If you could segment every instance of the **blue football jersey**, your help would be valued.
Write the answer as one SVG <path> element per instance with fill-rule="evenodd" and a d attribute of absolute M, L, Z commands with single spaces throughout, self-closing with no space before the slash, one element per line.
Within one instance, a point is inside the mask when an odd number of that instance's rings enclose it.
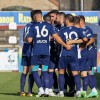
<path fill-rule="evenodd" d="M 66 43 L 66 41 L 71 40 L 75 40 L 84 38 L 85 36 L 80 29 L 73 26 L 69 27 L 66 27 L 59 31 L 59 35 L 64 42 Z M 73 46 L 71 50 L 65 50 L 67 49 L 63 47 L 60 55 L 63 56 L 77 56 L 77 44 L 73 44 Z"/>
<path fill-rule="evenodd" d="M 32 37 L 33 39 L 33 44 L 32 55 L 49 55 L 50 51 L 49 47 L 50 45 L 50 36 L 56 33 L 56 32 L 53 26 L 50 24 L 46 22 L 35 22 L 35 23 L 29 30 L 29 32 L 28 37 Z"/>
<path fill-rule="evenodd" d="M 87 26 L 86 25 L 83 29 L 83 33 L 85 34 L 88 39 L 93 38 L 94 38 L 94 36 L 93 32 L 91 28 Z M 95 45 L 94 44 L 93 42 L 91 45 L 90 44 L 88 48 L 90 48 Z"/>
<path fill-rule="evenodd" d="M 23 41 L 22 56 L 30 56 L 31 54 L 32 44 L 30 44 L 27 42 L 25 42 Z M 29 31 L 30 27 L 35 23 L 33 22 L 28 23 L 24 28 L 23 37 L 23 39 L 27 38 L 28 33 L 29 35 Z"/>

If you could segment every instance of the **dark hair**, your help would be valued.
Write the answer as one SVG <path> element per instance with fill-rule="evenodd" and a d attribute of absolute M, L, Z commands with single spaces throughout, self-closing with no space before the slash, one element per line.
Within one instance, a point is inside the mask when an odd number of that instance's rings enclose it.
<path fill-rule="evenodd" d="M 74 24 L 79 24 L 80 22 L 80 17 L 78 16 L 74 16 Z"/>
<path fill-rule="evenodd" d="M 36 14 L 42 14 L 42 11 L 40 10 L 32 10 L 31 12 L 31 16 L 32 20 L 34 20 L 33 16 Z"/>
<path fill-rule="evenodd" d="M 85 23 L 85 17 L 83 15 L 79 15 L 80 20 L 83 20 Z"/>
<path fill-rule="evenodd" d="M 66 19 L 70 20 L 68 21 L 72 23 L 74 22 L 74 18 L 73 15 L 69 14 L 65 14 L 65 19 Z"/>
<path fill-rule="evenodd" d="M 49 14 L 45 14 L 43 17 L 44 21 L 48 22 L 49 21 L 50 22 L 51 21 L 50 16 Z"/>
<path fill-rule="evenodd" d="M 58 10 L 51 10 L 50 13 L 51 15 L 51 13 L 58 14 Z"/>
<path fill-rule="evenodd" d="M 65 16 L 65 13 L 63 12 L 59 12 L 58 15 L 61 15 Z"/>

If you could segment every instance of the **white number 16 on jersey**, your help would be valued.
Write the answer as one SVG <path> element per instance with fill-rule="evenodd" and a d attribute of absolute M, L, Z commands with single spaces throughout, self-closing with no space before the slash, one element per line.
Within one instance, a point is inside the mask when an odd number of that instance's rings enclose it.
<path fill-rule="evenodd" d="M 42 28 L 41 33 L 39 30 L 39 26 L 36 26 L 35 28 L 37 31 L 37 35 L 36 36 L 37 38 L 42 37 L 47 37 L 48 35 L 48 29 L 47 31 L 46 26 L 45 24 Z"/>

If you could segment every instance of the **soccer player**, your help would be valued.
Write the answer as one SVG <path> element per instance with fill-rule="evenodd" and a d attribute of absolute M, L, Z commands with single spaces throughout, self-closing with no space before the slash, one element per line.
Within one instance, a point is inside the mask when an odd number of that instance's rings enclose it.
<path fill-rule="evenodd" d="M 58 43 L 62 44 L 66 49 L 70 50 L 71 48 L 71 46 L 70 45 L 66 45 L 56 33 L 52 25 L 46 22 L 43 22 L 42 19 L 42 14 L 41 10 L 36 10 L 35 13 L 36 11 L 35 16 L 35 20 L 38 22 L 34 22 L 36 23 L 29 29 L 29 32 L 27 40 L 29 43 L 33 43 L 31 42 L 34 41 L 33 44 L 32 55 L 33 55 L 31 60 L 32 66 L 32 73 L 35 81 L 39 89 L 39 91 L 37 97 L 39 97 L 43 96 L 43 95 L 47 97 L 49 94 L 49 82 L 48 67 L 50 63 L 49 50 L 49 36 L 51 35 L 56 39 Z M 40 77 L 39 76 L 38 71 L 39 65 L 42 65 L 42 73 L 44 81 L 44 90 L 43 88 Z"/>
<path fill-rule="evenodd" d="M 65 77 L 65 83 L 64 90 L 64 94 L 68 96 L 74 96 L 75 90 L 74 78 L 73 77 L 71 72 L 67 67 L 67 73 L 66 70 L 64 75 Z M 65 17 L 65 13 L 64 12 L 60 12 L 57 14 L 57 18 L 56 21 L 57 25 L 55 26 L 59 31 L 65 27 L 65 22 L 64 24 Z M 56 57 L 57 62 L 57 66 L 58 68 L 58 63 L 59 57 L 61 50 L 61 45 L 57 44 L 56 43 L 56 48 L 57 56 L 56 54 L 57 59 Z M 69 92 L 67 92 L 67 85 L 68 85 L 70 89 L 69 88 Z"/>
<path fill-rule="evenodd" d="M 60 55 L 59 66 L 59 75 L 58 79 L 60 91 L 58 95 L 60 97 L 64 97 L 64 92 L 63 92 L 65 80 L 64 77 L 64 73 L 69 63 L 70 65 L 70 70 L 71 70 L 74 77 L 76 88 L 76 92 L 77 90 L 76 94 L 79 94 L 80 93 L 81 83 L 80 77 L 79 74 L 79 68 L 77 54 L 77 47 L 76 43 L 81 43 L 84 41 L 82 40 L 87 41 L 87 39 L 86 39 L 84 34 L 81 34 L 81 33 L 80 29 L 77 28 L 73 26 L 74 18 L 71 14 L 66 14 L 65 17 L 65 23 L 67 27 L 66 27 L 59 31 L 59 35 L 64 42 L 68 44 L 73 44 L 72 47 L 72 49 L 71 50 L 67 50 L 63 47 Z"/>
<path fill-rule="evenodd" d="M 94 43 L 95 39 L 94 38 L 93 31 L 87 26 L 85 26 L 85 17 L 84 16 L 80 16 L 80 24 L 81 28 L 83 28 L 85 32 L 88 32 L 90 34 L 86 34 L 86 35 L 89 40 L 86 45 L 86 46 L 88 49 L 88 54 L 90 66 L 89 65 L 90 69 L 89 67 L 88 78 L 88 83 L 90 87 L 92 90 L 92 92 L 86 97 L 98 97 L 98 93 L 96 88 L 97 88 L 96 78 L 92 73 L 92 68 L 95 67 L 96 67 L 97 53 Z"/>
<path fill-rule="evenodd" d="M 56 92 L 56 95 L 59 91 L 58 90 L 58 84 L 57 75 L 55 71 L 55 63 L 57 67 L 57 60 L 59 57 L 57 59 L 56 55 L 57 57 L 56 52 L 56 43 L 53 39 L 51 42 L 51 51 L 50 49 L 51 57 L 50 58 L 51 62 L 54 62 L 52 63 L 51 64 L 50 68 L 51 66 L 50 70 L 50 74 L 49 72 L 51 79 L 53 74 L 53 80 L 52 81 L 54 82 L 50 84 L 52 85 L 50 86 L 51 88 L 53 83 L 53 85 L 55 94 Z M 52 10 L 49 12 L 51 19 L 51 23 L 54 27 L 56 31 L 57 32 L 58 32 L 58 28 L 57 30 L 56 25 L 57 23 L 56 22 L 58 11 L 59 10 Z"/>
<path fill-rule="evenodd" d="M 88 77 L 87 76 L 89 68 L 89 64 L 88 53 L 88 49 L 85 47 L 86 43 L 82 43 L 78 45 L 78 58 L 80 70 L 81 75 L 82 79 L 82 88 L 83 88 L 79 97 L 83 97 L 86 98 L 86 95 L 88 83 Z M 75 27 L 80 28 L 80 17 L 76 16 L 74 16 L 74 25 Z M 84 31 L 82 28 L 81 30 L 83 33 L 84 34 L 85 34 Z M 90 34 L 88 32 L 86 34 Z"/>
<path fill-rule="evenodd" d="M 23 40 L 24 45 L 23 43 L 22 56 L 22 64 L 24 67 L 23 66 L 23 71 L 21 75 L 20 82 L 20 96 L 25 96 L 26 95 L 24 91 L 25 81 L 26 83 L 26 77 L 29 71 L 28 84 L 28 92 L 27 96 L 32 96 L 32 89 L 34 81 L 34 79 L 32 75 L 30 65 L 31 67 L 31 61 L 30 63 L 31 59 L 31 54 L 32 44 L 28 44 L 30 43 L 26 42 L 26 38 L 29 33 L 29 28 L 34 24 L 33 19 L 34 19 L 33 16 L 34 11 L 31 11 L 31 14 L 32 22 L 29 23 L 24 27 Z"/>

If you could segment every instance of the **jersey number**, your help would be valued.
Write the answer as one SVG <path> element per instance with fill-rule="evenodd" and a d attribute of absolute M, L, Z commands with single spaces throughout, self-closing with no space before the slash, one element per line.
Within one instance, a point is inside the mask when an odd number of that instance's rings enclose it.
<path fill-rule="evenodd" d="M 66 31 L 64 34 L 66 38 L 66 41 L 71 40 L 73 40 L 72 37 L 73 34 L 75 36 L 74 40 L 77 40 L 78 38 L 78 36 L 76 32 L 73 31 L 68 34 Z"/>
<path fill-rule="evenodd" d="M 36 26 L 35 28 L 37 31 L 37 35 L 36 36 L 37 38 L 42 37 L 47 37 L 48 35 L 48 29 L 47 31 L 46 26 L 45 24 L 42 28 L 41 33 L 39 30 L 39 26 Z"/>

